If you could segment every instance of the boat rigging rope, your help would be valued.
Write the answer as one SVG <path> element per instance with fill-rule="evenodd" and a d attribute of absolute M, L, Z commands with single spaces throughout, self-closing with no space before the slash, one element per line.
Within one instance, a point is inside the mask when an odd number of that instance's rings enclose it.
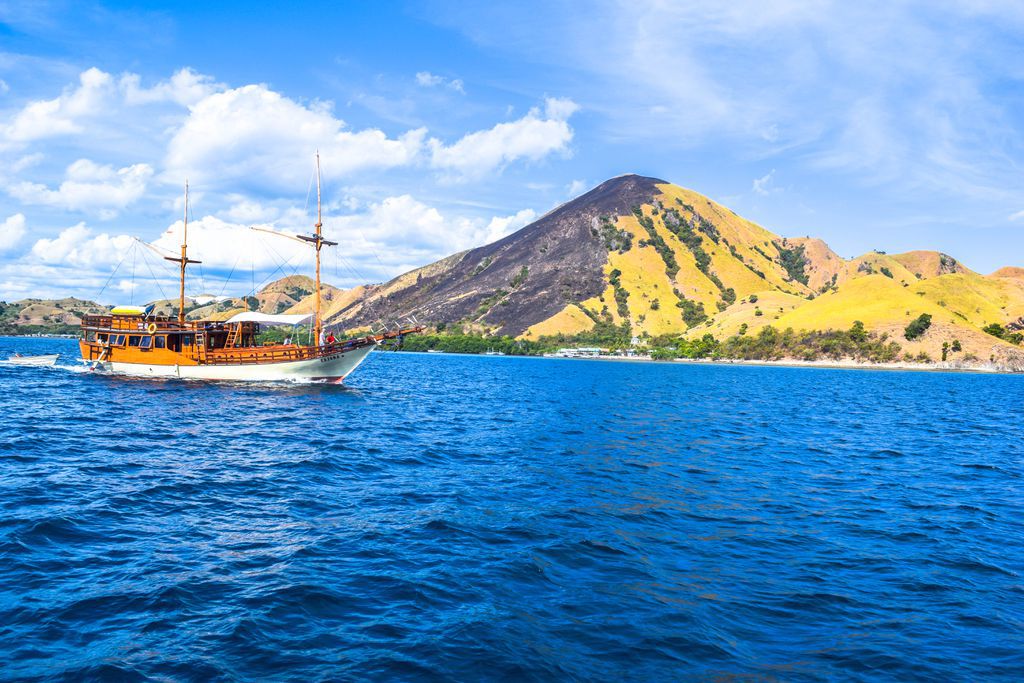
<path fill-rule="evenodd" d="M 218 296 L 218 298 L 222 297 L 227 287 L 230 282 L 234 272 L 241 258 L 241 251 L 236 258 L 236 260 L 223 284 L 222 289 Z"/>
<path fill-rule="evenodd" d="M 291 259 L 285 259 L 266 241 L 260 236 L 260 242 L 268 251 L 278 265 L 276 269 L 262 279 L 259 284 L 261 288 L 265 283 L 269 283 L 279 272 L 288 276 L 293 276 L 297 273 L 300 263 L 293 266 L 290 274 L 285 270 L 291 263 Z M 255 294 L 256 288 L 255 284 L 249 294 Z"/>
<path fill-rule="evenodd" d="M 133 242 L 132 247 L 133 258 L 130 291 L 130 304 L 134 303 L 135 280 L 135 276 L 137 256 L 137 242 Z"/>
<path fill-rule="evenodd" d="M 309 203 L 311 195 L 313 185 L 316 175 L 315 166 L 311 171 L 310 181 L 308 186 L 306 199 L 304 209 L 304 214 L 308 214 L 309 208 Z"/>
<path fill-rule="evenodd" d="M 112 272 L 103 286 L 97 294 L 96 298 L 99 299 L 102 295 L 105 290 L 112 280 L 112 279 L 129 254 L 126 251 Z"/>
<path fill-rule="evenodd" d="M 165 292 L 162 288 L 159 278 L 155 274 L 151 266 L 147 256 L 145 252 L 143 252 L 143 260 L 149 271 L 160 292 L 162 299 L 167 300 L 168 298 Z"/>

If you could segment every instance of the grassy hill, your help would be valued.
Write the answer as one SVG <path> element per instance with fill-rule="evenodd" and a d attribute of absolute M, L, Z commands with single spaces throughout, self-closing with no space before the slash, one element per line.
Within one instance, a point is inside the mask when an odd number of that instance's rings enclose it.
<path fill-rule="evenodd" d="M 94 302 L 73 298 L 62 299 L 27 299 L 9 303 L 0 301 L 0 334 L 7 335 L 52 334 L 77 334 L 82 315 L 103 313 L 110 309 Z"/>
<path fill-rule="evenodd" d="M 845 331 L 859 321 L 870 336 L 898 344 L 900 358 L 940 359 L 945 344 L 947 359 L 975 362 L 1023 356 L 1012 331 L 1024 328 L 1024 269 L 1008 267 L 986 276 L 974 272 L 949 255 L 930 250 L 891 255 L 876 251 L 844 260 L 823 241 L 813 237 L 785 238 L 693 191 L 653 178 L 622 176 L 606 182 L 497 243 L 454 255 L 384 283 L 331 294 L 325 306 L 329 323 L 341 328 L 355 328 L 411 315 L 428 324 L 486 335 L 509 335 L 528 342 L 554 336 L 592 335 L 597 330 L 614 328 L 659 344 L 666 339 L 697 340 L 709 335 L 718 340 L 756 335 L 769 326 L 776 330 Z M 904 332 L 909 324 L 923 315 L 931 317 L 926 330 L 909 340 Z M 993 324 L 1002 327 L 1002 337 L 986 332 Z M 306 300 L 290 311 L 307 311 L 312 302 Z"/>

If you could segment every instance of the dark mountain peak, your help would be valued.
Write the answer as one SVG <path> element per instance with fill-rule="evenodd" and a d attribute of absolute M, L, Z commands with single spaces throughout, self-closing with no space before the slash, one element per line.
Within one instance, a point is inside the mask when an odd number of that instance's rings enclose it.
<path fill-rule="evenodd" d="M 609 179 L 583 194 L 554 209 L 549 215 L 565 211 L 575 213 L 585 212 L 590 214 L 597 213 L 611 215 L 627 215 L 634 206 L 650 202 L 659 191 L 657 185 L 667 183 L 663 180 L 632 174 L 626 174 Z"/>
<path fill-rule="evenodd" d="M 397 280 L 383 286 L 382 306 L 401 315 L 415 314 L 429 323 L 463 321 L 484 326 L 508 334 L 519 334 L 531 325 L 546 319 L 563 309 L 568 302 L 585 300 L 599 295 L 604 289 L 603 267 L 608 258 L 606 246 L 596 230 L 601 218 L 628 215 L 635 206 L 651 203 L 665 180 L 629 174 L 609 179 L 587 192 L 555 208 L 520 230 L 496 242 L 467 251 L 443 269 L 421 269 L 415 278 L 399 288 Z M 348 325 L 368 324 L 370 311 L 369 307 L 353 311 L 341 310 L 330 320 Z"/>

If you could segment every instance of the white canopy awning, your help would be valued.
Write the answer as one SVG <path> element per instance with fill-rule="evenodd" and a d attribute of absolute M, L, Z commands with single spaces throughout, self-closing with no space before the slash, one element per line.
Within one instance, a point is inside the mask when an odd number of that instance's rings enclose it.
<path fill-rule="evenodd" d="M 235 315 L 226 321 L 228 323 L 251 322 L 272 325 L 298 325 L 307 322 L 312 318 L 312 314 L 285 314 L 275 315 L 256 312 L 243 312 Z"/>

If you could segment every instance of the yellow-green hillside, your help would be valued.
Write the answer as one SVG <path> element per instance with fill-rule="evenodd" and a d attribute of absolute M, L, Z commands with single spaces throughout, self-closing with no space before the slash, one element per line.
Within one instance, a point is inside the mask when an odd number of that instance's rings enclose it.
<path fill-rule="evenodd" d="M 381 284 L 327 293 L 323 306 L 331 324 L 351 328 L 412 315 L 427 324 L 455 325 L 487 334 L 506 334 L 528 339 L 615 329 L 645 338 L 714 336 L 720 339 L 743 333 L 752 335 L 765 326 L 803 330 L 844 330 L 860 320 L 870 332 L 887 335 L 913 354 L 923 351 L 937 357 L 944 341 L 958 340 L 966 352 L 985 359 L 1000 349 L 1016 348 L 981 328 L 1001 324 L 1007 336 L 1024 325 L 1024 268 L 1005 268 L 985 277 L 963 266 L 954 257 L 935 251 L 913 251 L 901 254 L 874 252 L 843 260 L 825 242 L 812 236 L 784 238 L 694 191 L 652 178 L 621 175 L 544 215 L 538 221 L 497 242 L 447 257 Z M 906 325 L 923 313 L 931 316 L 931 327 L 912 342 L 903 338 Z M 309 296 L 288 310 L 307 313 L 313 306 Z"/>
<path fill-rule="evenodd" d="M 669 184 L 658 184 L 658 194 L 632 212 L 601 218 L 606 230 L 618 230 L 631 236 L 631 248 L 609 251 L 604 269 L 605 285 L 601 295 L 569 305 L 550 318 L 529 328 L 523 336 L 528 339 L 559 332 L 571 334 L 586 330 L 596 319 L 619 325 L 628 321 L 634 334 L 653 336 L 684 335 L 693 338 L 709 333 L 721 339 L 743 332 L 751 335 L 764 326 L 810 330 L 845 329 L 861 320 L 869 331 L 888 335 L 913 355 L 923 351 L 937 357 L 943 341 L 959 340 L 964 352 L 986 359 L 998 348 L 1012 345 L 981 331 L 989 323 L 1006 324 L 1024 316 L 1024 269 L 1005 268 L 987 277 L 975 273 L 950 256 L 932 250 L 890 255 L 874 251 L 846 261 L 816 237 L 783 238 L 693 191 Z M 923 312 L 932 316 L 932 327 L 914 342 L 902 338 L 907 324 Z"/>

